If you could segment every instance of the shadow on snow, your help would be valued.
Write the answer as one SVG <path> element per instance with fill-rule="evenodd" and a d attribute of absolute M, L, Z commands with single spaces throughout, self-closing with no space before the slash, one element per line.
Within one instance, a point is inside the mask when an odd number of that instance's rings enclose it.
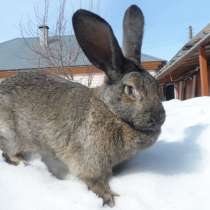
<path fill-rule="evenodd" d="M 199 137 L 203 131 L 208 125 L 201 124 L 186 128 L 184 132 L 185 134 L 183 141 L 177 142 L 169 142 L 161 141 L 157 142 L 154 146 L 145 151 L 141 152 L 133 159 L 122 164 L 115 169 L 114 172 L 115 175 L 119 175 L 119 171 L 120 172 L 128 174 L 133 173 L 139 172 L 137 173 L 146 172 L 155 173 L 167 175 L 173 175 L 185 173 L 192 173 L 195 171 L 199 170 L 201 164 L 202 158 L 201 150 L 199 144 L 196 142 L 199 142 Z"/>

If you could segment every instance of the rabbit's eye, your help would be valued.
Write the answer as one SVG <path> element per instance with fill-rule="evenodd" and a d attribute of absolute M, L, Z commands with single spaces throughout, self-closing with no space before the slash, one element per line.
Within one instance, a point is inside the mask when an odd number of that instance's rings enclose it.
<path fill-rule="evenodd" d="M 143 100 L 143 93 L 141 92 L 142 93 L 139 92 L 133 87 L 129 85 L 124 85 L 124 94 L 125 94 L 134 100 L 138 100 L 136 99 L 141 100 Z"/>
<path fill-rule="evenodd" d="M 124 87 L 124 93 L 129 96 L 134 96 L 134 90 L 132 86 L 126 85 Z"/>

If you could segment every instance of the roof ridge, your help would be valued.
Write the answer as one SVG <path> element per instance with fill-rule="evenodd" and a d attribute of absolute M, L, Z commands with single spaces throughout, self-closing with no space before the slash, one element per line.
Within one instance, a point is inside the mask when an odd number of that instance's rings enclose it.
<path fill-rule="evenodd" d="M 37 39 L 40 37 L 36 36 L 33 37 L 31 36 L 27 37 L 18 37 L 14 38 L 4 41 L 0 42 L 0 45 L 6 43 L 17 40 L 20 39 L 18 40 L 27 39 Z M 72 37 L 76 36 L 72 34 L 70 35 L 62 35 L 62 37 Z M 49 38 L 57 37 L 60 35 L 51 35 L 53 36 L 49 36 Z"/>
<path fill-rule="evenodd" d="M 146 53 L 142 53 L 142 55 L 149 56 L 147 57 L 154 58 L 156 60 L 164 61 L 166 60 L 159 57 L 154 56 Z"/>
<path fill-rule="evenodd" d="M 3 44 L 13 41 L 19 39 L 19 37 L 11 39 L 1 42 L 0 41 L 0 45 Z"/>

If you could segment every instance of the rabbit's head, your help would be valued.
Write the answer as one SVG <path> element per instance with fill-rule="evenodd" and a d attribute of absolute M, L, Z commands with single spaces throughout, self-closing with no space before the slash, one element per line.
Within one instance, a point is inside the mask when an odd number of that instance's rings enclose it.
<path fill-rule="evenodd" d="M 73 25 L 76 37 L 79 44 L 90 61 L 94 65 L 105 72 L 107 79 L 104 85 L 100 89 L 100 97 L 113 113 L 117 115 L 136 129 L 147 132 L 159 132 L 162 125 L 165 119 L 165 113 L 160 99 L 158 82 L 146 71 L 140 66 L 141 51 L 141 47 L 143 35 L 144 21 L 144 17 L 141 10 L 136 5 L 132 5 L 127 10 L 124 17 L 123 26 L 123 53 L 113 33 L 111 26 L 103 19 L 95 14 L 85 10 L 78 10 L 73 16 Z"/>

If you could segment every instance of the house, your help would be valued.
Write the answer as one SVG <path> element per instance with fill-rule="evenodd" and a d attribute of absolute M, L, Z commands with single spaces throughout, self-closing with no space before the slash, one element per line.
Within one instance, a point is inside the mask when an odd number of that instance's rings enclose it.
<path fill-rule="evenodd" d="M 39 37 L 25 38 L 18 38 L 1 43 L 0 44 L 0 79 L 15 75 L 19 71 L 41 70 L 45 73 L 50 74 L 56 74 L 70 78 L 74 80 L 82 83 L 86 85 L 94 87 L 99 85 L 103 82 L 104 76 L 103 72 L 92 65 L 79 47 L 77 42 L 75 36 L 48 36 L 49 26 L 39 26 Z M 143 54 L 141 59 L 143 67 L 147 70 L 152 74 L 153 74 L 158 70 L 165 64 L 164 60 L 154 57 L 149 55 Z"/>
<path fill-rule="evenodd" d="M 166 100 L 173 98 L 182 100 L 199 96 L 208 96 L 210 93 L 210 83 L 209 85 L 210 75 L 210 23 L 205 27 L 200 32 L 184 45 L 168 63 L 157 73 L 155 77 L 159 80 Z"/>

